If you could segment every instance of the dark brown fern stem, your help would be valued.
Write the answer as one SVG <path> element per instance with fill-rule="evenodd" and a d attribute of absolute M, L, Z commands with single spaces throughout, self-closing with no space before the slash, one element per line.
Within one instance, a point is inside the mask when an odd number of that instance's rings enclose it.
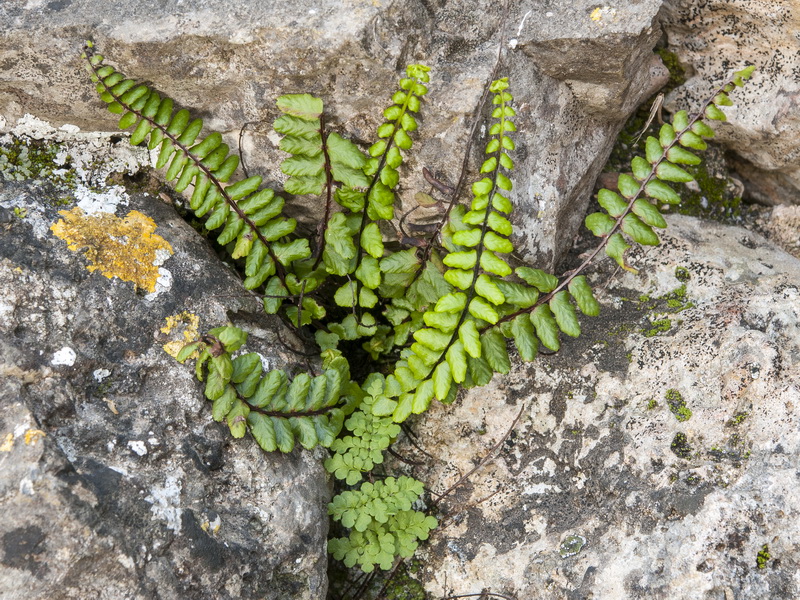
<path fill-rule="evenodd" d="M 324 215 L 317 229 L 317 241 L 316 256 L 311 271 L 316 270 L 322 260 L 325 244 L 325 232 L 332 208 L 333 200 L 333 178 L 331 161 L 327 146 L 327 139 L 329 134 L 325 128 L 325 116 L 324 113 L 320 115 L 320 128 L 319 130 L 322 142 L 322 151 L 324 159 L 324 163 L 326 199 Z"/>

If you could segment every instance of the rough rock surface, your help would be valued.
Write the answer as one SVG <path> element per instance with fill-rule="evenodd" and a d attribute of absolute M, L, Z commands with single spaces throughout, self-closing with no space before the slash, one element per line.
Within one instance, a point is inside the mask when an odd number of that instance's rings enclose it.
<path fill-rule="evenodd" d="M 766 233 L 773 242 L 778 244 L 795 257 L 800 258 L 800 206 L 789 206 L 784 205 L 774 207 L 771 211 L 768 217 L 764 219 L 762 225 Z"/>
<path fill-rule="evenodd" d="M 0 3 L 0 24 L 5 32 L 0 44 L 0 113 L 10 126 L 27 111 L 56 125 L 71 123 L 87 129 L 114 130 L 117 121 L 102 108 L 77 58 L 84 39 L 93 38 L 102 52 L 126 74 L 147 81 L 204 117 L 208 126 L 228 133 L 228 143 L 235 147 L 241 126 L 250 122 L 243 145 L 251 171 L 266 175 L 268 181 L 279 183 L 277 136 L 269 131 L 276 114 L 274 99 L 282 93 L 307 91 L 320 94 L 335 117 L 354 140 L 371 144 L 381 111 L 395 88 L 399 70 L 411 62 L 425 62 L 434 69 L 419 136 L 402 185 L 406 209 L 414 207 L 413 193 L 429 189 L 422 176 L 423 165 L 451 184 L 458 179 L 474 111 L 492 72 L 501 38 L 502 3 L 479 0 L 460 2 L 391 1 L 373 4 L 362 0 L 274 3 L 245 0 L 164 3 L 93 0 L 49 2 L 33 0 L 26 3 Z M 497 76 L 510 75 L 519 113 L 517 190 L 523 251 L 551 264 L 568 249 L 595 180 L 627 115 L 665 81 L 666 71 L 651 51 L 661 34 L 655 20 L 663 0 L 627 0 L 605 9 L 588 0 L 564 3 L 529 1 L 512 2 L 505 25 L 507 65 Z M 310 200 L 304 207 L 310 223 L 319 203 Z M 475 169 L 484 141 L 477 139 L 471 168 Z"/>
<path fill-rule="evenodd" d="M 753 233 L 687 217 L 670 217 L 662 246 L 633 260 L 640 273 L 612 278 L 598 319 L 583 318 L 584 333 L 578 340 L 565 340 L 560 353 L 514 367 L 510 375 L 496 378 L 490 386 L 466 393 L 451 407 L 438 405 L 414 426 L 418 445 L 438 460 L 416 453 L 413 447 L 396 448 L 404 457 L 424 461 L 430 466 L 413 470 L 416 476 L 433 486 L 433 499 L 475 466 L 503 437 L 520 411 L 520 422 L 491 461 L 439 504 L 442 525 L 421 557 L 423 583 L 434 597 L 492 591 L 513 598 L 561 599 L 566 598 L 672 599 L 795 598 L 800 594 L 800 497 L 796 494 L 800 432 L 800 262 Z"/>
<path fill-rule="evenodd" d="M 797 35 L 800 25 L 800 14 L 796 0 L 667 0 L 664 25 L 670 47 L 689 70 L 689 80 L 672 95 L 668 107 L 672 108 L 687 103 L 695 105 L 729 70 L 753 63 L 758 68 L 745 89 L 736 92 L 735 106 L 727 108 L 728 124 L 718 128 L 719 140 L 743 158 L 736 168 L 748 185 L 748 193 L 760 202 L 773 205 L 782 203 L 800 204 L 800 42 Z"/>
<path fill-rule="evenodd" d="M 267 456 L 250 440 L 234 440 L 222 425 L 215 424 L 189 365 L 181 365 L 165 352 L 165 344 L 179 340 L 194 326 L 204 331 L 232 320 L 252 331 L 250 346 L 273 365 L 289 366 L 296 360 L 275 342 L 281 325 L 265 318 L 257 300 L 243 293 L 236 277 L 219 261 L 205 241 L 169 205 L 154 195 L 128 194 L 119 187 L 90 190 L 85 177 L 90 169 L 103 173 L 136 164 L 136 155 L 121 153 L 109 167 L 95 159 L 120 151 L 105 137 L 86 135 L 69 146 L 54 149 L 55 166 L 44 173 L 40 162 L 25 181 L 10 181 L 12 170 L 6 165 L 0 180 L 0 485 L 0 596 L 4 599 L 190 599 L 253 598 L 318 600 L 325 597 L 328 482 L 318 456 L 305 452 Z"/>

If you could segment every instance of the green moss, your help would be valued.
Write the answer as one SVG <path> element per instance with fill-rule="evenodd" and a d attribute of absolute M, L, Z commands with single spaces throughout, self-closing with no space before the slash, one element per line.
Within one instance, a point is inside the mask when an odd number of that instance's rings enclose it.
<path fill-rule="evenodd" d="M 694 303 L 688 300 L 687 296 L 686 285 L 684 284 L 661 297 L 658 299 L 665 302 L 667 307 L 671 313 L 676 313 L 694 307 Z"/>
<path fill-rule="evenodd" d="M 657 407 L 658 405 L 657 401 L 656 400 L 652 398 L 648 400 L 647 406 L 647 410 L 651 410 Z"/>
<path fill-rule="evenodd" d="M 673 439 L 670 448 L 675 455 L 682 459 L 690 459 L 692 452 L 692 448 L 685 433 L 677 433 Z"/>
<path fill-rule="evenodd" d="M 388 584 L 382 597 L 386 600 L 426 600 L 428 597 L 421 583 L 412 577 L 413 574 L 419 571 L 421 567 L 418 561 L 410 560 L 407 569 L 400 569 Z"/>
<path fill-rule="evenodd" d="M 741 412 L 735 414 L 726 424 L 731 427 L 734 427 L 739 425 L 747 419 L 749 415 L 749 412 L 745 411 Z"/>
<path fill-rule="evenodd" d="M 771 559 L 771 555 L 769 549 L 768 544 L 764 544 L 761 549 L 758 553 L 756 557 L 756 565 L 758 569 L 765 569 L 769 560 Z"/>
<path fill-rule="evenodd" d="M 662 91 L 666 94 L 687 81 L 685 69 L 679 60 L 677 55 L 665 48 L 656 48 L 654 51 L 661 59 L 664 65 L 668 69 L 670 75 L 669 80 Z"/>
<path fill-rule="evenodd" d="M 651 323 L 652 326 L 649 330 L 643 329 L 641 331 L 645 337 L 653 337 L 661 333 L 666 332 L 670 330 L 672 326 L 672 322 L 668 319 L 657 319 Z"/>
<path fill-rule="evenodd" d="M 675 268 L 675 276 L 680 282 L 685 283 L 690 280 L 691 276 L 689 270 L 683 267 L 679 266 Z M 684 291 L 685 293 L 685 286 L 683 286 Z"/>
<path fill-rule="evenodd" d="M 679 422 L 684 422 L 690 419 L 692 415 L 691 410 L 686 405 L 681 393 L 675 389 L 668 389 L 665 394 L 665 399 L 670 410 Z"/>
<path fill-rule="evenodd" d="M 41 184 L 42 188 L 41 199 L 53 206 L 65 206 L 71 204 L 68 193 L 76 189 L 78 178 L 71 166 L 71 157 L 67 155 L 59 156 L 60 149 L 58 145 L 29 140 L 25 138 L 12 137 L 11 142 L 4 146 L 0 146 L 0 179 L 9 182 L 17 182 L 33 180 Z"/>

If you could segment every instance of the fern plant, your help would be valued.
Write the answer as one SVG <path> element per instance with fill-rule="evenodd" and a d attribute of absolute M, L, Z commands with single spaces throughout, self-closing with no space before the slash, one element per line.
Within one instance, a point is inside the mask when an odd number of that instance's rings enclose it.
<path fill-rule="evenodd" d="M 692 151 L 705 149 L 704 139 L 715 134 L 706 121 L 726 118 L 720 107 L 732 104 L 726 95 L 751 75 L 753 66 L 733 74 L 692 117 L 682 110 L 654 136 L 647 139 L 645 156 L 632 159 L 632 174 L 620 174 L 616 191 L 602 189 L 597 196 L 603 211 L 587 216 L 586 225 L 600 242 L 579 267 L 560 277 L 529 266 L 512 266 L 512 191 L 514 108 L 507 78 L 491 82 L 492 110 L 488 144 L 468 208 L 454 198 L 434 234 L 408 248 L 383 236 L 379 222 L 393 219 L 404 153 L 410 150 L 429 79 L 429 68 L 410 64 L 386 108 L 373 145 L 365 151 L 328 127 L 323 101 L 308 94 L 281 95 L 274 127 L 288 156 L 280 165 L 287 177 L 284 193 L 321 197 L 325 208 L 321 225 L 310 239 L 296 235 L 296 221 L 283 215 L 284 199 L 254 176 L 229 184 L 240 162 L 216 132 L 200 139 L 203 123 L 155 91 L 120 74 L 87 44 L 84 54 L 93 82 L 112 113 L 121 114 L 120 129 L 134 128 L 130 140 L 157 152 L 156 164 L 179 192 L 187 191 L 190 208 L 242 266 L 245 287 L 261 295 L 265 312 L 282 316 L 291 326 L 312 329 L 324 371 L 318 376 L 302 373 L 291 380 L 282 370 L 264 371 L 258 354 L 239 352 L 248 335 L 231 325 L 217 328 L 181 350 L 178 361 L 196 357 L 196 374 L 212 404 L 212 418 L 226 422 L 235 438 L 250 433 L 265 451 L 291 452 L 297 443 L 307 449 L 320 445 L 332 451 L 324 466 L 345 488 L 329 504 L 329 514 L 351 532 L 328 543 L 334 557 L 365 571 L 390 568 L 397 557 L 409 557 L 438 522 L 413 506 L 423 492 L 422 483 L 408 477 L 379 479 L 374 471 L 410 414 L 423 414 L 434 399 L 447 404 L 455 401 L 459 389 L 488 384 L 495 373 L 508 373 L 511 364 L 507 342 L 512 339 L 522 361 L 534 361 L 541 345 L 557 352 L 561 333 L 577 338 L 581 331 L 577 311 L 596 317 L 600 309 L 584 272 L 603 251 L 629 271 L 626 253 L 634 244 L 657 245 L 657 229 L 667 227 L 657 203 L 675 204 L 680 198 L 668 182 L 685 182 L 693 179 L 681 166 L 701 162 Z M 354 381 L 350 366 L 353 348 L 359 348 L 359 368 L 361 381 Z"/>

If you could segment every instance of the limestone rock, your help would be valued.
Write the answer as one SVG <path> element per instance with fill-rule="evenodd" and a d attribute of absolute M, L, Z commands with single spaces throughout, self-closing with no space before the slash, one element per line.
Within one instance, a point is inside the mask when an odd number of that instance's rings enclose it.
<path fill-rule="evenodd" d="M 765 232 L 773 242 L 779 245 L 795 257 L 800 258 L 800 206 L 791 206 L 781 205 L 773 208 L 767 217 L 763 219 L 762 225 Z"/>
<path fill-rule="evenodd" d="M 800 452 L 800 262 L 753 233 L 687 217 L 670 217 L 661 248 L 633 258 L 639 274 L 612 277 L 599 319 L 582 318 L 583 334 L 578 340 L 564 340 L 560 353 L 514 366 L 509 376 L 498 377 L 487 387 L 464 393 L 452 406 L 436 406 L 413 426 L 417 444 L 437 460 L 418 454 L 411 445 L 395 447 L 402 456 L 429 465 L 412 469 L 415 476 L 431 483 L 434 499 L 471 469 L 506 435 L 516 415 L 521 419 L 493 458 L 438 505 L 441 525 L 420 557 L 425 588 L 436 597 L 491 592 L 519 599 L 604 598 L 796 598 L 800 592 L 797 538 L 800 513 L 796 469 Z"/>
<path fill-rule="evenodd" d="M 232 320 L 252 332 L 249 346 L 273 366 L 290 366 L 296 359 L 278 344 L 281 323 L 265 318 L 258 301 L 242 290 L 239 280 L 217 258 L 209 246 L 164 200 L 143 193 L 130 195 L 118 186 L 98 189 L 87 181 L 88 173 L 137 163 L 131 151 L 106 166 L 98 158 L 119 150 L 107 137 L 87 135 L 67 146 L 46 146 L 54 163 L 45 170 L 38 155 L 19 182 L 6 164 L 0 184 L 0 461 L 0 595 L 5 599 L 183 599 L 252 598 L 320 600 L 326 595 L 326 545 L 329 484 L 318 455 L 298 451 L 289 455 L 267 455 L 251 440 L 233 440 L 224 426 L 214 422 L 189 365 L 180 365 L 166 352 L 187 337 Z"/>
<path fill-rule="evenodd" d="M 417 0 L 365 3 L 360 0 L 276 3 L 243 0 L 167 3 L 78 0 L 55 2 L 0 3 L 0 23 L 5 33 L 0 45 L 0 113 L 10 127 L 27 112 L 56 124 L 71 123 L 90 130 L 115 130 L 117 120 L 104 110 L 82 70 L 78 54 L 85 38 L 92 38 L 112 63 L 129 75 L 145 81 L 203 117 L 210 128 L 226 132 L 226 142 L 236 148 L 244 124 L 243 147 L 248 168 L 276 185 L 285 179 L 277 167 L 283 157 L 270 124 L 278 116 L 273 102 L 279 94 L 306 91 L 323 96 L 331 116 L 356 142 L 371 144 L 381 111 L 394 90 L 399 70 L 411 62 L 425 62 L 434 69 L 418 141 L 404 172 L 402 212 L 414 207 L 413 193 L 430 189 L 421 175 L 424 165 L 450 184 L 457 182 L 474 113 L 494 66 L 502 33 L 506 32 L 505 65 L 496 76 L 510 75 L 519 113 L 516 195 L 521 252 L 552 266 L 569 247 L 595 179 L 606 160 L 621 125 L 633 109 L 664 81 L 665 71 L 650 52 L 661 34 L 656 19 L 662 0 L 626 0 L 607 10 L 587 0 L 567 3 L 512 2 L 504 24 L 501 3 L 478 0 L 454 3 L 433 3 Z M 298 216 L 312 228 L 321 210 L 319 199 L 305 199 Z M 474 175 L 485 143 L 480 133 L 473 149 L 470 167 Z"/>
<path fill-rule="evenodd" d="M 757 201 L 769 204 L 800 204 L 800 50 L 800 41 L 796 34 L 800 25 L 797 1 L 789 0 L 668 0 L 664 25 L 670 48 L 690 70 L 689 80 L 673 94 L 668 104 L 670 108 L 688 103 L 694 106 L 730 71 L 752 63 L 757 69 L 748 85 L 737 91 L 733 106 L 727 109 L 728 122 L 717 127 L 718 139 L 744 159 L 737 168 L 748 184 L 748 191 Z"/>

